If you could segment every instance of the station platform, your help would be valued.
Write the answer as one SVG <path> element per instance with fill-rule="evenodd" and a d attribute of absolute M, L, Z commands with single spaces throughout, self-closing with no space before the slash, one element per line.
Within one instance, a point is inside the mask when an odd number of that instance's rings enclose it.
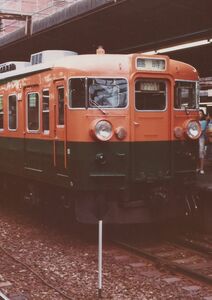
<path fill-rule="evenodd" d="M 196 186 L 200 189 L 205 191 L 210 192 L 212 193 L 212 169 L 210 170 L 206 170 L 204 175 L 197 174 L 197 179 Z"/>
<path fill-rule="evenodd" d="M 197 179 L 196 186 L 199 192 L 200 196 L 201 214 L 202 220 L 201 222 L 202 226 L 201 226 L 204 231 L 211 234 L 212 232 L 212 160 L 210 159 L 206 159 L 205 164 L 205 169 L 204 167 L 205 174 L 201 174 L 197 173 Z"/>
<path fill-rule="evenodd" d="M 212 159 L 206 159 L 205 162 L 204 174 L 197 173 L 197 187 L 204 191 L 211 192 L 212 194 Z"/>

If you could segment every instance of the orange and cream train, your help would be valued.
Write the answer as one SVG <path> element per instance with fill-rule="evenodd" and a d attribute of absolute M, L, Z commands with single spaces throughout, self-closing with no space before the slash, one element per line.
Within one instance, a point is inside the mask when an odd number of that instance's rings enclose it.
<path fill-rule="evenodd" d="M 109 223 L 138 223 L 160 221 L 185 215 L 195 205 L 192 190 L 192 184 L 194 180 L 198 156 L 198 139 L 201 131 L 198 119 L 198 73 L 192 66 L 170 59 L 166 56 L 148 56 L 141 53 L 126 55 L 104 54 L 103 50 L 93 55 L 79 55 L 70 51 L 49 50 L 31 55 L 31 62 L 8 62 L 0 65 L 0 168 L 2 189 L 22 191 L 25 198 L 32 202 L 48 203 L 50 209 L 54 202 L 71 208 L 79 222 L 94 223 L 100 218 Z"/>

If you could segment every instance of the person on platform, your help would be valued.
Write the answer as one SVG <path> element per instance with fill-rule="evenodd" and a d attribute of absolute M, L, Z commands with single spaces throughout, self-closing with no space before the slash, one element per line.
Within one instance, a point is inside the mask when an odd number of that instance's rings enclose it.
<path fill-rule="evenodd" d="M 208 119 L 206 132 L 207 142 L 207 146 L 206 157 L 208 161 L 211 161 L 212 159 L 212 112 L 210 111 L 208 115 Z"/>
<path fill-rule="evenodd" d="M 199 140 L 199 168 L 200 166 L 199 173 L 203 175 L 204 175 L 204 162 L 205 156 L 206 150 L 205 152 L 206 142 L 206 136 L 207 124 L 206 115 L 205 115 L 203 110 L 199 110 L 199 123 L 200 121 L 202 131 Z"/>

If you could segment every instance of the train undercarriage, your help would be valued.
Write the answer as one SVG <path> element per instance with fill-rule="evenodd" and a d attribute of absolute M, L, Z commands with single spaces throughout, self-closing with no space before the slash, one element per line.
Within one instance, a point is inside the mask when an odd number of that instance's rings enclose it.
<path fill-rule="evenodd" d="M 76 190 L 74 191 L 66 188 L 15 176 L 1 174 L 1 201 L 9 201 L 15 205 L 19 205 L 31 207 L 41 207 L 47 211 L 53 209 L 58 209 L 58 213 L 68 213 L 70 217 L 81 223 L 95 224 L 100 219 L 109 224 L 133 224 L 146 223 L 163 222 L 167 220 L 183 218 L 195 217 L 199 214 L 200 199 L 198 191 L 193 184 L 189 183 L 185 185 L 182 181 L 164 181 L 145 183 L 136 183 L 129 185 L 131 189 L 122 189 L 118 190 L 112 189 L 94 190 Z"/>

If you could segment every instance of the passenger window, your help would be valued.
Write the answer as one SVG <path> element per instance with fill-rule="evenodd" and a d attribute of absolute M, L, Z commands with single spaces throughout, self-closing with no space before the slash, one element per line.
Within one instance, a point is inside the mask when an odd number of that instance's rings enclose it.
<path fill-rule="evenodd" d="M 3 95 L 0 95 L 0 130 L 3 130 L 4 126 L 4 118 L 3 103 Z"/>
<path fill-rule="evenodd" d="M 69 80 L 69 107 L 74 108 L 84 108 L 85 106 L 86 95 L 85 92 L 85 78 L 73 78 Z"/>
<path fill-rule="evenodd" d="M 39 97 L 38 93 L 32 93 L 28 94 L 27 108 L 28 114 L 28 130 L 31 131 L 35 131 L 39 130 Z"/>
<path fill-rule="evenodd" d="M 9 126 L 9 130 L 16 130 L 17 128 L 17 99 L 16 95 L 10 95 L 9 98 L 8 112 Z"/>
<path fill-rule="evenodd" d="M 64 87 L 58 87 L 58 125 L 64 125 Z"/>
<path fill-rule="evenodd" d="M 43 90 L 42 97 L 42 129 L 44 133 L 48 133 L 49 131 L 49 90 Z"/>
<path fill-rule="evenodd" d="M 166 106 L 166 82 L 161 80 L 147 79 L 140 79 L 135 81 L 135 106 L 137 110 L 152 111 L 156 111 L 165 110 Z"/>
<path fill-rule="evenodd" d="M 197 108 L 197 92 L 196 83 L 194 82 L 189 82 L 177 81 L 175 85 L 175 91 L 174 108 L 179 109 L 183 109 L 187 108 L 189 109 L 193 109 Z"/>

